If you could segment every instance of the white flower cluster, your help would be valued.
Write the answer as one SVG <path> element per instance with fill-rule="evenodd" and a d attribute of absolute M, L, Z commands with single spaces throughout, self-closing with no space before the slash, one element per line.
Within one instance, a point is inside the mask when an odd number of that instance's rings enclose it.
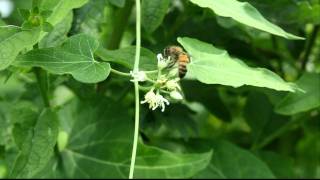
<path fill-rule="evenodd" d="M 165 108 L 165 105 L 169 105 L 170 104 L 168 100 L 163 97 L 163 96 L 159 94 L 159 92 L 155 93 L 157 94 L 154 94 L 153 89 L 148 92 L 147 92 L 145 96 L 145 100 L 140 102 L 142 103 L 140 104 L 148 103 L 149 105 L 149 109 L 155 110 L 156 109 L 159 107 L 160 107 L 162 112 L 164 112 Z"/>
<path fill-rule="evenodd" d="M 170 99 L 178 100 L 182 100 L 183 98 L 182 94 L 179 92 L 181 92 L 181 88 L 178 82 L 179 82 L 180 79 L 173 75 L 172 70 L 167 74 L 162 74 L 162 71 L 167 67 L 170 62 L 170 57 L 166 58 L 163 57 L 161 53 L 157 55 L 158 63 L 158 68 L 157 73 L 158 71 L 158 76 L 156 81 L 152 81 L 154 82 L 154 86 L 145 94 L 144 99 L 141 103 L 142 104 L 149 104 L 149 108 L 153 110 L 158 109 L 156 108 L 160 108 L 163 113 L 165 109 L 165 106 L 170 104 L 168 99 L 167 99 L 162 95 L 159 93 L 163 92 L 167 93 L 172 98 Z M 130 73 L 133 78 L 134 79 L 130 81 L 138 81 L 140 82 L 148 80 L 148 78 L 145 72 L 141 71 L 139 72 L 130 72 Z M 171 78 L 174 77 L 173 79 Z"/>

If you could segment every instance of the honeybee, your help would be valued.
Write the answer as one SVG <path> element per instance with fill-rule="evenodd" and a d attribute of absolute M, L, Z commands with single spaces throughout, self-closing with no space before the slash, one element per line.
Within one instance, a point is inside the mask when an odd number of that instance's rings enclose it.
<path fill-rule="evenodd" d="M 182 48 L 178 46 L 169 46 L 165 48 L 163 54 L 165 58 L 169 58 L 170 56 L 171 63 L 169 63 L 168 67 L 172 67 L 177 63 L 178 63 L 178 67 L 179 77 L 182 78 L 186 75 L 187 71 L 187 65 L 190 61 L 190 56 L 185 52 L 184 52 Z"/>

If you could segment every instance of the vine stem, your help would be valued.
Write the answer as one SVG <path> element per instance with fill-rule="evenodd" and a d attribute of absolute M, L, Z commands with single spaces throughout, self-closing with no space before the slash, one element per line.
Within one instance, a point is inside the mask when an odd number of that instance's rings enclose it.
<path fill-rule="evenodd" d="M 130 77 L 131 76 L 130 73 L 127 73 L 116 70 L 111 68 L 111 72 L 118 75 L 123 76 Z"/>
<path fill-rule="evenodd" d="M 139 85 L 138 81 L 134 81 L 135 97 L 135 120 L 134 137 L 132 150 L 132 154 L 130 168 L 129 179 L 133 179 L 134 171 L 136 156 L 138 140 L 139 132 L 139 112 L 140 112 L 139 108 L 140 104 L 139 95 Z M 135 59 L 133 72 L 135 73 L 139 72 L 139 68 L 141 40 L 141 7 L 140 0 L 135 0 L 136 6 L 136 46 Z"/>

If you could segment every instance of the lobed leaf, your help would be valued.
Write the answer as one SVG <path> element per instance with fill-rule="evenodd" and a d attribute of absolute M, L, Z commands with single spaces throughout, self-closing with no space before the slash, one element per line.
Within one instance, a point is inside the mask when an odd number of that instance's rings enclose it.
<path fill-rule="evenodd" d="M 38 28 L 30 30 L 22 30 L 18 27 L 10 26 L 6 26 L 4 27 L 0 27 L 0 70 L 2 70 L 8 67 L 15 59 L 18 54 L 23 50 L 27 48 L 32 46 L 37 43 L 38 38 L 40 34 L 40 29 Z"/>
<path fill-rule="evenodd" d="M 128 47 L 115 50 L 108 50 L 101 47 L 96 51 L 97 56 L 99 56 L 103 61 L 112 62 L 122 65 L 130 69 L 133 69 L 134 64 L 135 52 L 135 47 L 131 46 L 133 47 Z M 157 62 L 156 55 L 152 52 L 149 50 L 145 48 L 141 48 L 141 53 L 139 67 L 143 70 L 156 70 L 157 68 Z"/>
<path fill-rule="evenodd" d="M 127 178 L 129 174 L 129 170 L 131 158 L 131 153 L 133 134 L 133 124 L 132 117 L 125 111 L 123 106 L 108 99 L 100 99 L 91 103 L 78 102 L 74 105 L 68 107 L 71 109 L 64 109 L 61 113 L 64 118 L 69 117 L 74 119 L 69 119 L 70 125 L 68 145 L 62 152 L 64 166 L 68 167 L 68 177 L 79 178 Z M 201 170 L 205 168 L 211 159 L 211 152 L 190 154 L 180 154 L 157 148 L 144 145 L 140 143 L 138 148 L 134 178 L 190 178 Z"/>
<path fill-rule="evenodd" d="M 219 16 L 225 17 L 229 17 L 241 23 L 254 28 L 273 34 L 279 36 L 289 39 L 305 39 L 286 32 L 278 26 L 270 22 L 263 17 L 257 9 L 247 2 L 241 2 L 237 0 L 189 0 L 193 3 L 201 7 L 205 8 L 209 8 L 213 11 Z"/>
<path fill-rule="evenodd" d="M 239 87 L 244 85 L 248 85 L 260 87 L 264 87 L 280 91 L 288 91 L 295 92 L 296 87 L 293 83 L 288 83 L 283 80 L 276 74 L 266 69 L 262 68 L 252 68 L 248 66 L 244 63 L 238 59 L 230 57 L 226 51 L 218 49 L 207 43 L 199 41 L 200 40 L 184 37 L 186 38 L 178 38 L 178 42 L 184 47 L 191 56 L 191 63 L 188 64 L 188 74 L 194 77 L 200 81 L 207 84 L 219 84 L 226 85 L 234 87 Z"/>
<path fill-rule="evenodd" d="M 41 67 L 53 73 L 58 74 L 70 74 L 77 80 L 86 83 L 94 83 L 99 82 L 105 80 L 108 76 L 110 72 L 110 63 L 100 62 L 96 61 L 93 56 L 94 51 L 98 48 L 99 44 L 98 41 L 91 37 L 84 34 L 80 34 L 71 37 L 60 47 L 39 49 L 33 50 L 23 55 L 20 55 L 17 59 L 15 65 L 20 66 L 34 66 Z"/>

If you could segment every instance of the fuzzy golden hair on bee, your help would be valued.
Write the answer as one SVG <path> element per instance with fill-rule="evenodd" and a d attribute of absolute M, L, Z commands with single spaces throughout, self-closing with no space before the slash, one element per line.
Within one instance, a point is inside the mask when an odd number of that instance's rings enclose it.
<path fill-rule="evenodd" d="M 176 63 L 178 66 L 179 77 L 182 78 L 186 75 L 187 71 L 187 65 L 190 61 L 190 57 L 180 46 L 176 46 L 172 45 L 165 48 L 163 53 L 165 58 L 170 59 L 171 62 L 169 63 L 168 67 L 173 67 Z"/>

